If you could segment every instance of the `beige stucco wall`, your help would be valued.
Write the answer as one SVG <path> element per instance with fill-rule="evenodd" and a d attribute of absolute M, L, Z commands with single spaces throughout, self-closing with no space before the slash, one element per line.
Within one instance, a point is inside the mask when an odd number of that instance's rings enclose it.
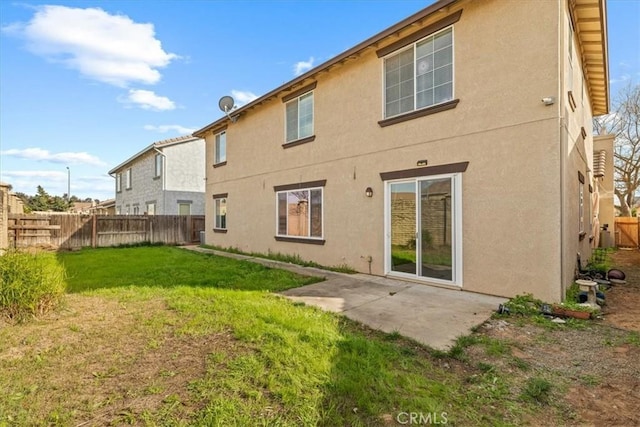
<path fill-rule="evenodd" d="M 615 242 L 615 205 L 614 200 L 615 196 L 614 189 L 614 135 L 600 135 L 594 137 L 594 145 L 593 150 L 595 154 L 602 150 L 606 151 L 606 158 L 604 176 L 600 178 L 594 178 L 597 182 L 597 187 L 599 191 L 600 204 L 599 213 L 599 222 L 601 226 L 608 223 L 608 230 L 610 233 L 612 242 Z"/>
<path fill-rule="evenodd" d="M 243 115 L 237 123 L 227 123 L 227 165 L 213 169 L 213 132 L 207 133 L 207 220 L 206 243 L 227 247 L 232 246 L 246 251 L 291 253 L 327 265 L 347 264 L 363 272 L 368 272 L 367 256 L 372 258 L 372 274 L 384 275 L 384 185 L 379 173 L 416 168 L 417 160 L 427 159 L 430 166 L 469 161 L 469 167 L 462 175 L 463 290 L 507 296 L 529 293 L 554 302 L 562 298 L 562 257 L 577 249 L 561 250 L 561 222 L 576 223 L 571 212 L 562 213 L 561 206 L 572 204 L 574 195 L 561 191 L 561 186 L 574 172 L 561 168 L 561 159 L 577 163 L 566 169 L 582 168 L 576 159 L 578 148 L 571 145 L 577 124 L 585 120 L 587 113 L 575 123 L 563 115 L 562 84 L 557 77 L 561 71 L 559 8 L 556 2 L 486 0 L 482 2 L 461 2 L 464 12 L 454 27 L 455 98 L 461 100 L 455 109 L 381 128 L 377 123 L 382 117 L 382 62 L 371 48 L 359 57 L 318 76 L 314 95 L 315 141 L 284 150 L 284 106 L 280 99 L 273 99 Z M 326 179 L 324 191 L 324 246 L 275 241 L 276 209 L 274 186 Z M 227 233 L 213 233 L 213 194 L 227 193 Z M 540 99 L 553 95 L 559 102 L 546 107 Z M 367 186 L 374 190 L 373 198 L 364 197 Z M 446 16 L 440 14 L 423 25 Z M 561 141 L 566 144 L 564 156 Z"/>

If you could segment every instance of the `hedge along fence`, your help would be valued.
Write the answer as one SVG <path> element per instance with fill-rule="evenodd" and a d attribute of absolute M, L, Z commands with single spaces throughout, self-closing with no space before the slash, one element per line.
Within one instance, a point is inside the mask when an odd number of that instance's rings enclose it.
<path fill-rule="evenodd" d="M 15 250 L 9 250 L 0 257 L 0 315 L 15 321 L 21 321 L 27 318 L 43 314 L 57 307 L 61 301 L 66 289 L 65 270 L 58 262 L 54 254 L 45 252 L 31 253 Z"/>

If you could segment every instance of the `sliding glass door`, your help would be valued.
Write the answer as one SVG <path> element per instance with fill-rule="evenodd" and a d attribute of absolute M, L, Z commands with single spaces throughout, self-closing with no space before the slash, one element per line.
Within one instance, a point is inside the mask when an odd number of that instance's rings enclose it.
<path fill-rule="evenodd" d="M 449 176 L 416 178 L 408 180 L 388 182 L 387 187 L 387 270 L 389 274 L 416 278 L 450 284 L 461 284 L 460 258 L 461 252 L 459 237 L 461 225 L 458 196 L 459 177 Z"/>

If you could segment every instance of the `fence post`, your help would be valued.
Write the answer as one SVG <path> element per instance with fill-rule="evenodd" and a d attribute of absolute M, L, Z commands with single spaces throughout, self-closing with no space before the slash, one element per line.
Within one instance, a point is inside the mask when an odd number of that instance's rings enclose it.
<path fill-rule="evenodd" d="M 95 248 L 97 247 L 97 217 L 95 213 L 92 216 L 92 247 Z"/>
<path fill-rule="evenodd" d="M 9 185 L 0 182 L 0 249 L 9 248 L 8 235 L 8 202 Z"/>

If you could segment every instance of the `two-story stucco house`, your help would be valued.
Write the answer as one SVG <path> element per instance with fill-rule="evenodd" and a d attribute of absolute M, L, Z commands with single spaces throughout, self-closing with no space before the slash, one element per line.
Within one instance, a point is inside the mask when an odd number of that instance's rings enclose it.
<path fill-rule="evenodd" d="M 605 0 L 512 1 L 496 0 L 441 0 L 194 133 L 206 140 L 206 243 L 247 251 L 289 253 L 326 265 L 346 264 L 362 272 L 507 297 L 528 292 L 547 301 L 560 301 L 574 277 L 577 255 L 585 262 L 590 256 L 592 214 L 590 197 L 594 187 L 592 117 L 609 112 L 606 11 Z"/>
<path fill-rule="evenodd" d="M 115 180 L 115 206 L 116 214 L 127 215 L 203 215 L 205 211 L 205 166 L 203 161 L 205 154 L 205 140 L 192 136 L 183 136 L 153 143 L 109 171 Z"/>

